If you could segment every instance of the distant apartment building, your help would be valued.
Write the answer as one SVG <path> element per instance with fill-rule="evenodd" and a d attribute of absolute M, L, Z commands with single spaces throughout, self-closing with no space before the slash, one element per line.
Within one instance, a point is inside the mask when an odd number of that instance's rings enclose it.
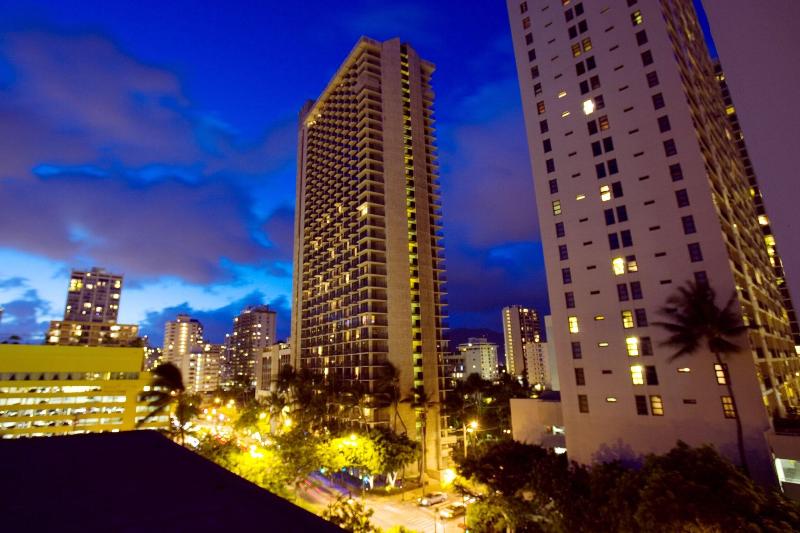
<path fill-rule="evenodd" d="M 425 469 L 433 474 L 451 466 L 448 447 L 456 441 L 445 433 L 446 423 L 435 407 L 443 403 L 446 384 L 441 363 L 445 348 L 445 272 L 437 156 L 434 143 L 432 74 L 435 66 L 421 58 L 411 46 L 396 39 L 383 42 L 361 37 L 317 100 L 302 108 L 299 140 L 291 338 L 298 363 L 335 384 L 362 386 L 371 395 L 386 362 L 399 370 L 401 391 L 415 391 L 416 401 L 428 400 Z M 404 402 L 400 414 L 413 439 L 419 433 L 421 415 Z M 390 424 L 391 416 L 387 409 L 376 409 L 367 424 Z"/>
<path fill-rule="evenodd" d="M 256 376 L 255 369 L 258 356 L 267 348 L 276 342 L 276 334 L 277 314 L 266 305 L 246 307 L 234 320 L 232 335 L 227 339 L 228 351 L 222 370 L 222 376 L 223 386 L 227 388 L 238 387 L 252 388 L 256 382 Z"/>
<path fill-rule="evenodd" d="M 162 351 L 162 362 L 175 364 L 181 371 L 184 384 L 188 389 L 198 379 L 197 368 L 197 359 L 204 352 L 205 344 L 203 337 L 203 327 L 200 321 L 185 314 L 179 314 L 176 319 L 165 323 L 164 340 Z"/>
<path fill-rule="evenodd" d="M 68 290 L 63 320 L 51 321 L 45 339 L 46 344 L 63 345 L 139 347 L 144 346 L 144 341 L 138 337 L 139 329 L 137 325 L 117 324 L 123 277 L 95 267 L 90 270 L 72 270 Z"/>
<path fill-rule="evenodd" d="M 139 348 L 126 348 L 14 345 L 0 345 L 0 438 L 36 437 L 82 433 L 133 430 L 150 409 L 140 398 L 140 394 L 150 382 L 150 373 L 143 371 L 143 350 Z M 157 429 L 167 425 L 167 415 L 152 417 L 143 427 L 149 429 Z"/>
<path fill-rule="evenodd" d="M 534 309 L 517 305 L 513 305 L 503 308 L 502 314 L 505 348 L 506 370 L 509 375 L 520 378 L 529 374 L 529 364 L 525 356 L 527 343 L 540 343 L 540 328 L 538 315 Z"/>
<path fill-rule="evenodd" d="M 540 338 L 539 340 L 526 343 L 523 348 L 526 361 L 528 383 L 537 390 L 549 389 L 551 386 L 551 369 L 548 358 L 548 350 L 547 343 Z"/>
<path fill-rule="evenodd" d="M 256 366 L 256 398 L 263 397 L 276 390 L 280 372 L 288 365 L 291 365 L 292 350 L 289 342 L 280 342 L 267 348 L 258 356 Z"/>
<path fill-rule="evenodd" d="M 457 350 L 459 355 L 463 362 L 463 373 L 465 378 L 472 374 L 479 374 L 483 379 L 492 381 L 498 379 L 498 348 L 497 344 L 490 342 L 484 337 L 478 338 L 468 338 L 467 342 L 458 345 Z"/>
<path fill-rule="evenodd" d="M 185 385 L 188 390 L 195 393 L 206 394 L 214 392 L 220 388 L 221 368 L 222 355 L 225 349 L 224 345 L 204 342 L 202 347 L 202 351 L 190 353 L 189 358 L 187 371 L 185 375 Z"/>
<path fill-rule="evenodd" d="M 798 404 L 800 371 L 786 298 L 773 264 L 775 252 L 762 234 L 755 182 L 749 178 L 735 142 L 696 12 L 690 0 L 644 0 L 608 3 L 568 0 L 507 0 L 525 117 L 546 267 L 569 458 L 589 464 L 605 451 L 631 455 L 666 452 L 679 439 L 693 445 L 711 443 L 732 460 L 737 461 L 735 417 L 741 419 L 751 472 L 763 483 L 773 478 L 772 459 L 765 438 L 771 412 L 784 412 Z M 723 306 L 732 294 L 736 311 L 750 328 L 740 343 L 742 352 L 718 365 L 712 354 L 703 350 L 687 359 L 672 360 L 674 349 L 660 345 L 667 333 L 653 325 L 668 298 L 689 281 L 711 285 Z M 736 404 L 726 391 L 728 378 L 735 388 Z"/>

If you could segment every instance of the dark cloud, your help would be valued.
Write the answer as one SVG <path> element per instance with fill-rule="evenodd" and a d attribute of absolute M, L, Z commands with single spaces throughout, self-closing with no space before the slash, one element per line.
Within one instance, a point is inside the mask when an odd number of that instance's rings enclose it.
<path fill-rule="evenodd" d="M 5 289 L 20 288 L 26 286 L 28 281 L 26 278 L 18 277 L 12 277 L 5 279 L 0 279 L 0 289 Z"/>
<path fill-rule="evenodd" d="M 195 310 L 187 302 L 157 311 L 148 312 L 144 321 L 140 323 L 142 334 L 148 335 L 152 346 L 161 346 L 163 342 L 164 325 L 167 321 L 175 319 L 178 314 L 186 314 L 200 321 L 204 329 L 204 336 L 207 341 L 217 343 L 223 343 L 226 334 L 232 331 L 233 319 L 246 307 L 250 305 L 268 304 L 271 308 L 277 312 L 278 338 L 282 339 L 287 337 L 289 333 L 290 313 L 287 297 L 281 296 L 268 301 L 261 291 L 255 291 L 237 300 L 217 309 L 207 310 Z"/>
<path fill-rule="evenodd" d="M 0 326 L 0 341 L 12 335 L 17 335 L 21 337 L 23 342 L 30 343 L 42 342 L 50 322 L 39 319 L 51 313 L 50 303 L 40 298 L 36 290 L 29 289 L 20 298 L 0 304 L 4 309 Z"/>

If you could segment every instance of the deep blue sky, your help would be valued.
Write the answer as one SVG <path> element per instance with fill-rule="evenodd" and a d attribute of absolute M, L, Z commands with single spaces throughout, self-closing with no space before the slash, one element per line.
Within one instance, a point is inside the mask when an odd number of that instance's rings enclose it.
<path fill-rule="evenodd" d="M 120 321 L 142 324 L 144 332 L 160 343 L 164 320 L 183 310 L 203 320 L 212 340 L 220 341 L 233 316 L 243 305 L 265 302 L 278 307 L 280 333 L 288 333 L 288 297 L 291 285 L 291 231 L 294 201 L 296 116 L 303 102 L 318 95 L 361 34 L 382 40 L 398 36 L 438 66 L 434 79 L 444 201 L 451 326 L 500 328 L 500 307 L 513 303 L 546 307 L 546 289 L 523 123 L 505 5 L 501 0 L 370 2 L 161 1 L 113 2 L 95 0 L 32 2 L 4 0 L 0 22 L 0 235 L 0 305 L 7 307 L 0 334 L 20 333 L 33 342 L 63 310 L 69 267 L 98 265 L 126 275 Z"/>

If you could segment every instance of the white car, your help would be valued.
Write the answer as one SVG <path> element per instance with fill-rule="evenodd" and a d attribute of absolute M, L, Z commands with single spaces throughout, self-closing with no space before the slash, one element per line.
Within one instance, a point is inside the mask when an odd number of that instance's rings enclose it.
<path fill-rule="evenodd" d="M 466 514 L 466 505 L 461 502 L 456 502 L 439 509 L 439 515 L 445 519 L 449 519 Z"/>
<path fill-rule="evenodd" d="M 447 501 L 447 495 L 442 492 L 435 492 L 433 493 L 429 493 L 418 499 L 417 501 L 419 505 L 425 507 L 433 505 Z"/>

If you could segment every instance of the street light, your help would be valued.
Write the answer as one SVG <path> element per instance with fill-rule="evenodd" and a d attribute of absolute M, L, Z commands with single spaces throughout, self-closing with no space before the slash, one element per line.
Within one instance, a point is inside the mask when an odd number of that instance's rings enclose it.
<path fill-rule="evenodd" d="M 462 425 L 463 435 L 463 439 L 464 457 L 467 458 L 468 450 L 468 445 L 467 432 L 471 433 L 477 430 L 478 426 L 477 420 L 472 420 L 469 424 L 469 429 L 466 424 Z"/>

